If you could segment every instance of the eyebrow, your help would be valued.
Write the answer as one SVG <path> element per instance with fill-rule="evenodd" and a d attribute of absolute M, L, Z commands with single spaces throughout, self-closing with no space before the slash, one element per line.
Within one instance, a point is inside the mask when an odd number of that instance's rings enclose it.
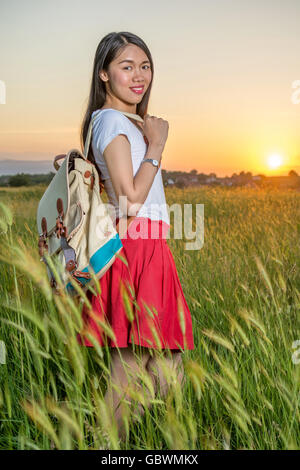
<path fill-rule="evenodd" d="M 120 64 L 124 62 L 129 62 L 134 63 L 134 61 L 129 59 L 125 60 L 123 60 L 117 63 Z M 145 61 L 141 62 L 141 64 L 146 63 L 150 63 L 150 61 L 148 60 L 143 60 Z"/>

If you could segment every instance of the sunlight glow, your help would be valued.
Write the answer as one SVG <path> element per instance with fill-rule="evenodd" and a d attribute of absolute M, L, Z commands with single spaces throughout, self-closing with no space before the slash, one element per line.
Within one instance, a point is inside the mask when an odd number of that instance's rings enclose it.
<path fill-rule="evenodd" d="M 268 165 L 269 167 L 274 169 L 279 167 L 282 165 L 283 161 L 283 159 L 281 155 L 275 154 L 273 154 L 268 157 Z"/>

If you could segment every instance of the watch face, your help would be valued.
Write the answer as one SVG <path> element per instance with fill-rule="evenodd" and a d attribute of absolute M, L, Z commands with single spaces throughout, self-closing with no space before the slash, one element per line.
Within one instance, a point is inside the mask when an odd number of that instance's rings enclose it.
<path fill-rule="evenodd" d="M 153 163 L 155 166 L 159 166 L 157 165 L 159 164 L 157 160 L 153 159 Z"/>

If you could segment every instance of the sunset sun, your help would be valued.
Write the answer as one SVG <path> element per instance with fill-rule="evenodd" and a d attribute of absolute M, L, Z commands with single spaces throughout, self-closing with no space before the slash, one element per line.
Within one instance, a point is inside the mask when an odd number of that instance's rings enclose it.
<path fill-rule="evenodd" d="M 267 162 L 268 160 L 268 166 L 273 169 L 279 168 L 282 164 L 283 163 L 283 159 L 281 155 L 275 154 L 273 154 L 269 156 Z"/>

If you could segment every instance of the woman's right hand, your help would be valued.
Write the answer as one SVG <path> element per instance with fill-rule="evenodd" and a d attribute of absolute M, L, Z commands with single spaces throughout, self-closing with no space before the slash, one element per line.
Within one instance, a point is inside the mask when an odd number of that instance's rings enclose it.
<path fill-rule="evenodd" d="M 150 145 L 160 147 L 163 151 L 168 135 L 169 125 L 168 121 L 164 120 L 164 119 L 153 116 L 146 114 L 144 118 L 144 122 L 140 124 L 147 139 Z"/>

